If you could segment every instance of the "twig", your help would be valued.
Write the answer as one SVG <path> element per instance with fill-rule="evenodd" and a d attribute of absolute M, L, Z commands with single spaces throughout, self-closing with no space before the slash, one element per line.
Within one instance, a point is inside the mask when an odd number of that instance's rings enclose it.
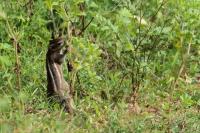
<path fill-rule="evenodd" d="M 18 46 L 18 41 L 15 35 L 13 30 L 12 30 L 8 21 L 8 19 L 6 19 L 6 24 L 8 29 L 7 33 L 8 31 L 8 35 L 9 33 L 13 41 L 14 49 L 15 47 L 15 52 L 16 66 L 16 87 L 19 91 L 21 87 L 21 86 L 20 82 L 21 84 L 20 77 L 20 68 L 19 59 L 18 52 L 18 48 L 17 44 Z"/>
<path fill-rule="evenodd" d="M 121 79 L 120 83 L 117 89 L 121 90 L 120 89 L 122 84 L 125 78 L 128 74 L 129 73 L 125 73 Z"/>
<path fill-rule="evenodd" d="M 20 82 L 20 67 L 19 62 L 18 49 L 17 43 L 18 45 L 18 43 L 14 38 L 13 43 L 15 48 L 15 52 L 16 64 L 16 76 L 17 74 L 16 85 L 16 86 L 19 91 L 21 87 Z"/>
<path fill-rule="evenodd" d="M 85 17 L 86 16 L 82 15 L 81 14 L 80 19 L 82 26 L 82 30 L 85 26 Z M 84 12 L 85 8 L 85 2 L 84 2 L 80 4 L 79 7 L 81 12 Z"/>
<path fill-rule="evenodd" d="M 185 65 L 187 61 L 187 57 L 188 58 L 190 53 L 191 43 L 189 43 L 187 50 L 187 52 L 185 56 L 184 56 L 179 70 L 177 76 L 174 81 L 173 84 L 173 89 L 176 87 L 178 80 L 182 73 L 184 69 Z"/>
<path fill-rule="evenodd" d="M 146 33 L 144 36 L 139 42 L 138 46 L 136 47 L 136 51 L 138 49 L 141 44 L 147 36 L 151 29 L 153 25 L 150 25 L 150 26 L 145 33 Z M 163 0 L 157 11 L 156 11 L 154 15 L 153 14 L 151 18 L 156 16 L 161 9 L 165 3 L 165 0 Z"/>
<path fill-rule="evenodd" d="M 92 18 L 88 24 L 78 33 L 78 36 L 82 35 L 82 34 L 88 27 L 94 19 L 94 17 L 92 17 Z"/>

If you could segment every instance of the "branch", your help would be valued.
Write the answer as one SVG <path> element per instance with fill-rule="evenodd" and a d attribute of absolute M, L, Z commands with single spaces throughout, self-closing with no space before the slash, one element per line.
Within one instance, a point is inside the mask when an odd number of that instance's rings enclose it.
<path fill-rule="evenodd" d="M 146 32 L 145 31 L 146 34 L 144 36 L 139 42 L 138 46 L 136 47 L 136 51 L 138 49 L 141 44 L 147 36 L 151 29 L 153 25 L 150 25 L 150 26 Z M 153 14 L 151 18 L 156 16 L 159 12 L 163 6 L 167 1 L 165 3 L 165 0 L 162 0 L 162 2 L 158 9 L 157 10 L 154 15 Z"/>
<path fill-rule="evenodd" d="M 94 19 L 94 17 L 92 17 L 92 18 L 88 24 L 78 33 L 78 36 L 82 35 L 82 34 L 88 27 Z"/>

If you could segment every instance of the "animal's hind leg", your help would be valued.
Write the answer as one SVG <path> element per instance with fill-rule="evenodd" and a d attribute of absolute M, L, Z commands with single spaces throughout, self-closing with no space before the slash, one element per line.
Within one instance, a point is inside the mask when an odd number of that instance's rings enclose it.
<path fill-rule="evenodd" d="M 66 84 L 67 87 L 61 90 L 59 90 L 59 95 L 61 104 L 64 108 L 65 111 L 71 114 L 73 114 L 74 109 L 73 104 L 73 99 L 71 95 L 69 90 L 69 86 L 67 85 Z"/>
<path fill-rule="evenodd" d="M 50 87 L 52 86 L 48 84 L 47 89 L 47 99 L 49 103 L 53 103 L 53 101 L 54 93 L 55 93 L 52 87 Z"/>
<path fill-rule="evenodd" d="M 71 114 L 73 114 L 74 110 L 73 106 L 73 102 L 72 98 L 68 96 L 69 97 L 64 97 L 61 102 L 61 104 L 64 108 L 65 111 Z"/>

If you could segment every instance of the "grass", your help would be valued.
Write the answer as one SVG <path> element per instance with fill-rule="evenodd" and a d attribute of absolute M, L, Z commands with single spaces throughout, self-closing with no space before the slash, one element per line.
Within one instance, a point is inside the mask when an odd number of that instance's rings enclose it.
<path fill-rule="evenodd" d="M 155 19 L 155 22 L 148 22 L 154 25 L 140 27 L 135 21 L 129 25 L 133 31 L 126 26 L 126 21 L 133 17 L 129 14 L 140 16 L 140 12 L 144 15 L 144 19 L 148 21 L 147 15 L 154 15 L 158 1 L 144 2 L 138 1 L 130 6 L 134 8 L 129 10 L 125 3 L 118 0 L 112 1 L 119 3 L 118 7 L 110 1 L 94 1 L 91 6 L 91 13 L 86 13 L 87 18 L 93 17 L 93 12 L 97 15 L 83 36 L 72 38 L 75 42 L 73 45 L 75 52 L 70 55 L 75 64 L 83 67 L 78 72 L 80 80 L 76 82 L 75 87 L 76 94 L 74 98 L 76 109 L 74 117 L 62 111 L 58 104 L 49 105 L 46 98 L 46 83 L 45 56 L 49 40 L 51 35 L 50 31 L 46 28 L 47 22 L 51 20 L 48 14 L 49 12 L 44 1 L 40 0 L 34 1 L 32 6 L 22 7 L 24 0 L 19 1 L 5 1 L 0 7 L 0 25 L 6 25 L 0 28 L 2 32 L 0 32 L 0 72 L 0 133 L 86 133 L 99 133 L 97 132 L 107 133 L 200 133 L 200 87 L 199 80 L 196 76 L 199 72 L 200 57 L 199 36 L 199 2 L 196 1 L 190 2 L 182 0 L 177 1 L 171 0 L 162 8 Z M 149 34 L 144 40 L 144 50 L 148 46 L 155 45 L 156 49 L 149 50 L 152 57 L 149 62 L 144 62 L 139 53 L 143 53 L 143 47 L 136 56 L 141 60 L 135 62 L 140 70 L 143 65 L 147 66 L 145 72 L 146 76 L 144 77 L 138 93 L 138 97 L 137 102 L 141 111 L 139 112 L 134 112 L 130 109 L 129 96 L 131 92 L 131 76 L 139 74 L 133 68 L 132 62 L 136 59 L 131 57 L 136 52 L 121 51 L 126 44 L 130 44 L 136 45 L 134 39 L 138 39 L 138 31 L 141 31 L 141 37 L 147 35 L 145 34 L 151 26 Z M 16 91 L 16 69 L 14 49 L 12 40 L 15 36 L 18 40 L 22 50 L 18 53 L 20 64 L 21 89 Z M 69 12 L 72 16 L 72 20 L 79 20 L 80 14 L 74 9 Z M 124 13 L 119 13 L 115 11 L 110 14 L 109 11 L 115 9 L 123 9 Z M 121 52 L 121 56 L 117 55 L 117 51 L 118 47 L 116 43 L 120 41 L 119 52 Z M 62 3 L 53 2 L 55 10 Z M 118 30 L 120 40 L 116 37 L 116 33 L 113 29 Z M 64 70 L 65 78 L 69 79 L 69 74 Z M 141 12 L 139 7 L 144 4 L 144 7 Z M 157 31 L 164 26 L 165 31 Z M 126 19 L 124 22 L 117 17 Z M 61 5 L 59 12 L 64 6 L 66 5 Z M 98 6 L 98 10 L 92 6 Z M 7 25 L 4 19 L 8 19 Z M 7 17 L 3 18 L 5 12 Z M 80 95 L 84 92 L 87 95 Z M 29 14 L 28 10 L 34 14 Z M 7 30 L 11 26 L 11 31 Z M 14 36 L 10 36 L 13 31 Z M 130 75 L 130 71 L 135 73 Z M 94 45 L 90 44 L 94 41 Z M 130 49 L 127 45 L 126 49 Z M 122 75 L 128 73 L 127 76 Z"/>
<path fill-rule="evenodd" d="M 35 95 L 39 90 L 30 94 L 25 88 L 19 92 L 12 93 L 2 96 L 0 100 L 0 108 L 1 112 L 0 119 L 0 132 L 3 133 L 16 132 L 14 133 L 29 132 L 33 133 L 42 132 L 53 132 L 57 133 L 62 132 L 75 132 L 79 133 L 86 132 L 108 132 L 112 133 L 114 132 L 118 133 L 141 132 L 189 132 L 198 133 L 200 130 L 200 120 L 199 105 L 195 104 L 190 105 L 186 105 L 178 98 L 169 96 L 165 97 L 156 94 L 154 95 L 146 95 L 148 92 L 148 90 L 143 93 L 141 93 L 141 97 L 139 99 L 139 104 L 141 109 L 141 113 L 137 114 L 131 113 L 128 109 L 128 104 L 122 101 L 114 105 L 108 100 L 103 100 L 97 95 L 96 99 L 93 99 L 89 96 L 85 97 L 82 99 L 75 99 L 76 107 L 76 112 L 74 116 L 71 116 L 61 110 L 57 104 L 50 108 L 46 100 L 45 95 Z M 193 89 L 196 86 L 196 91 L 199 91 L 197 86 L 194 84 Z"/>

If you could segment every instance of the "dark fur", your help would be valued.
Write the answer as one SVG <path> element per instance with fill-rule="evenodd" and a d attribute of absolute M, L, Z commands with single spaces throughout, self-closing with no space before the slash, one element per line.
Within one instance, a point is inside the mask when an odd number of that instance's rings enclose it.
<path fill-rule="evenodd" d="M 67 50 L 64 50 L 62 54 L 61 52 L 63 47 L 63 42 L 62 38 L 58 38 L 50 40 L 48 50 L 46 56 L 46 61 L 47 79 L 48 83 L 47 88 L 47 95 L 49 99 L 52 99 L 53 95 L 54 96 L 58 97 L 60 102 L 66 111 L 70 113 L 73 113 L 73 109 L 72 102 L 73 102 L 72 98 L 70 94 L 70 88 L 68 84 L 64 79 L 63 73 L 62 72 L 62 68 L 61 66 L 64 61 L 65 56 L 67 52 Z"/>

